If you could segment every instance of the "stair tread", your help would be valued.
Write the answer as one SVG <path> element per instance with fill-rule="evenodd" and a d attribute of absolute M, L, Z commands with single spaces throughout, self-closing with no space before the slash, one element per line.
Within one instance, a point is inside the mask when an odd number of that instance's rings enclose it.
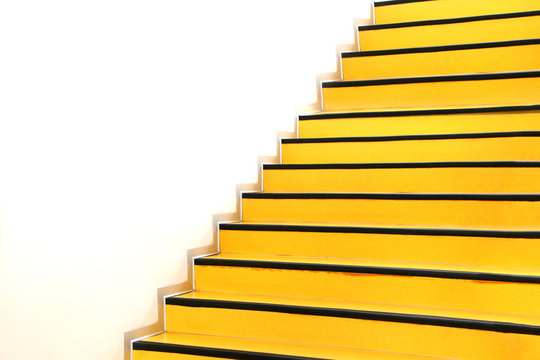
<path fill-rule="evenodd" d="M 229 293 L 195 291 L 170 298 L 173 305 L 177 300 L 176 304 L 182 305 L 182 300 L 195 301 L 192 305 L 198 302 L 202 304 L 206 301 L 210 303 L 210 307 L 219 306 L 230 308 L 235 308 L 235 303 L 242 304 L 237 308 L 248 309 L 252 303 L 255 310 L 258 304 L 269 305 L 276 305 L 275 309 L 277 312 L 282 305 L 285 312 L 289 311 L 294 313 L 294 309 L 298 307 L 312 309 L 321 309 L 354 311 L 370 313 L 377 313 L 432 317 L 443 319 L 459 319 L 465 321 L 492 322 L 531 326 L 540 326 L 540 317 L 527 315 L 490 312 L 483 312 L 468 310 L 406 305 L 400 304 L 345 301 L 340 301 L 328 299 L 304 298 L 292 297 Z M 300 309 L 297 313 L 305 313 Z"/>
<path fill-rule="evenodd" d="M 388 229 L 422 229 L 445 230 L 460 230 L 483 231 L 517 232 L 540 231 L 540 227 L 530 227 L 526 226 L 522 227 L 512 226 L 500 226 L 496 227 L 492 226 L 479 226 L 457 225 L 444 225 L 404 224 L 389 224 L 367 223 L 342 223 L 320 222 L 283 222 L 261 221 L 233 221 L 235 222 L 222 223 L 221 226 L 227 227 L 228 225 L 235 226 L 250 225 L 259 226 L 286 226 L 325 227 L 352 228 L 363 228 Z"/>
<path fill-rule="evenodd" d="M 420 168 L 443 167 L 529 167 L 540 167 L 540 161 L 448 161 L 446 162 L 395 162 L 373 163 L 331 163 L 309 164 L 263 164 L 263 169 L 334 169 L 347 169 L 380 168 Z"/>
<path fill-rule="evenodd" d="M 510 72 L 476 73 L 474 74 L 454 74 L 440 75 L 420 76 L 398 77 L 377 79 L 357 80 L 334 80 L 324 81 L 321 83 L 323 88 L 346 87 L 369 86 L 381 85 L 404 84 L 431 82 L 469 81 L 493 80 L 500 79 L 510 79 L 536 77 L 540 77 L 540 71 L 512 71 Z"/>
<path fill-rule="evenodd" d="M 317 265 L 332 267 L 356 268 L 362 273 L 373 269 L 375 270 L 380 269 L 383 273 L 386 269 L 393 270 L 412 270 L 411 276 L 419 276 L 414 271 L 424 272 L 428 276 L 437 276 L 436 273 L 455 273 L 458 278 L 460 274 L 469 275 L 474 279 L 477 275 L 481 278 L 486 275 L 517 277 L 530 277 L 532 282 L 540 282 L 540 268 L 526 268 L 483 266 L 469 264 L 417 262 L 398 260 L 388 260 L 353 258 L 321 257 L 313 257 L 282 255 L 264 254 L 228 253 L 221 253 L 194 260 L 195 264 L 214 263 L 218 263 L 223 260 L 223 265 L 228 262 L 232 265 L 236 262 L 245 262 L 246 266 L 250 267 L 256 263 L 275 264 L 279 266 L 278 264 Z"/>
<path fill-rule="evenodd" d="M 363 110 L 348 110 L 350 111 L 338 110 L 334 111 L 326 110 L 300 114 L 298 120 L 308 120 L 313 118 L 336 117 L 346 118 L 347 117 L 374 117 L 391 116 L 418 115 L 438 113 L 444 114 L 448 113 L 452 114 L 455 113 L 500 112 L 525 111 L 534 111 L 540 110 L 540 104 L 529 104 L 531 105 L 487 106 L 452 106 L 438 107 L 416 107 L 386 108 Z"/>
<path fill-rule="evenodd" d="M 133 343 L 134 350 L 143 350 L 169 352 L 186 353 L 186 347 L 190 354 L 197 354 L 201 356 L 222 357 L 240 359 L 275 359 L 292 360 L 315 359 L 352 359 L 394 360 L 437 359 L 437 358 L 408 354 L 403 354 L 364 349 L 324 346 L 320 345 L 246 338 L 197 334 L 165 332 Z M 223 349 L 229 355 L 224 357 Z M 238 357 L 228 357 L 232 355 Z"/>
<path fill-rule="evenodd" d="M 414 47 L 397 49 L 357 51 L 341 52 L 341 58 L 361 57 L 374 56 L 381 56 L 399 54 L 421 53 L 432 52 L 438 52 L 462 50 L 477 49 L 482 49 L 496 47 L 518 46 L 525 45 L 540 44 L 540 39 L 536 38 L 531 39 L 526 39 L 502 41 L 494 41 L 468 44 L 446 45 L 419 47 Z"/>
<path fill-rule="evenodd" d="M 462 17 L 426 20 L 420 20 L 385 24 L 365 25 L 358 25 L 358 31 L 385 29 L 396 29 L 406 27 L 424 26 L 443 25 L 469 22 L 490 20 L 507 19 L 523 17 L 536 16 L 540 15 L 540 10 L 534 10 L 530 11 L 525 11 L 505 13 L 482 15 L 466 16 Z"/>

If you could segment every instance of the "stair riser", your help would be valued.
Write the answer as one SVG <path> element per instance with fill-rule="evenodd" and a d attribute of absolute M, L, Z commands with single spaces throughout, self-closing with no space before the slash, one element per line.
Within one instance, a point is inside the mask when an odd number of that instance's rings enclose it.
<path fill-rule="evenodd" d="M 336 233 L 303 232 L 297 231 L 278 231 L 220 230 L 220 243 L 222 253 L 271 254 L 297 256 L 319 256 L 323 254 L 328 257 L 359 258 L 381 260 L 391 260 L 400 259 L 404 261 L 421 262 L 458 263 L 485 266 L 540 268 L 540 260 L 538 256 L 540 252 L 540 239 L 499 238 L 464 236 L 402 235 L 388 234 Z"/>
<path fill-rule="evenodd" d="M 325 271 L 316 271 L 217 266 L 195 265 L 196 290 L 201 291 L 208 291 L 234 293 L 241 293 L 298 297 L 399 304 L 415 306 L 431 306 L 441 308 L 446 308 L 539 316 L 540 309 L 537 305 L 540 294 L 540 286 L 536 284 L 529 284 L 434 278 L 405 276 L 344 273 Z"/>
<path fill-rule="evenodd" d="M 540 112 L 503 112 L 497 113 L 462 114 L 411 116 L 350 118 L 339 119 L 303 120 L 299 121 L 299 138 L 305 138 L 372 136 L 417 135 L 454 133 L 474 133 L 491 132 L 524 131 L 540 128 Z"/>
<path fill-rule="evenodd" d="M 167 306 L 167 323 L 170 331 L 196 333 L 209 333 L 214 335 L 259 338 L 281 341 L 286 341 L 361 348 L 375 348 L 381 351 L 392 351 L 430 356 L 440 356 L 473 359 L 507 359 L 517 354 L 540 355 L 540 338 L 532 336 L 454 328 L 341 318 L 256 311 L 176 306 Z M 440 339 L 446 339 L 445 344 L 441 344 Z M 363 337 L 359 334 L 371 334 Z"/>
<path fill-rule="evenodd" d="M 536 160 L 540 159 L 540 137 L 508 137 L 504 138 L 452 139 L 418 140 L 368 142 L 339 142 L 317 143 L 282 143 L 282 162 L 286 164 L 353 163 L 402 162 L 492 161 L 503 161 Z"/>
<path fill-rule="evenodd" d="M 269 192 L 290 192 L 294 193 L 311 192 L 364 192 L 397 193 L 401 192 L 422 193 L 540 193 L 540 168 L 489 168 L 409 168 L 387 169 L 322 169 L 264 170 L 264 191 Z"/>
<path fill-rule="evenodd" d="M 499 0 L 481 1 L 459 0 L 440 0 L 436 1 L 431 1 L 415 2 L 384 6 L 379 6 L 375 7 L 375 24 L 384 24 L 415 21 L 453 18 L 473 16 L 538 10 L 540 7 L 540 2 L 533 0 Z"/>
<path fill-rule="evenodd" d="M 351 57 L 342 58 L 343 80 L 349 80 L 405 77 L 460 74 L 467 74 L 493 72 L 504 72 L 534 70 L 540 69 L 540 45 L 528 45 L 526 46 L 519 46 L 466 50 L 389 55 L 379 56 Z"/>
<path fill-rule="evenodd" d="M 243 216 L 243 221 L 296 222 L 318 222 L 392 224 L 454 225 L 459 226 L 537 226 L 540 218 L 540 202 L 514 201 L 432 200 L 407 200 L 341 199 L 258 199 L 244 198 L 242 202 Z"/>
<path fill-rule="evenodd" d="M 406 27 L 383 29 L 362 29 L 358 30 L 359 46 L 362 51 L 397 49 L 417 47 L 439 46 L 513 40 L 540 38 L 540 16 L 528 16 L 516 18 L 497 19 L 457 23 Z"/>
<path fill-rule="evenodd" d="M 369 109 L 415 107 L 474 106 L 480 104 L 487 106 L 498 105 L 524 105 L 536 103 L 540 92 L 540 77 L 532 78 L 501 79 L 493 80 L 449 81 L 362 86 L 332 87 L 323 87 L 322 91 L 325 111 L 343 111 L 359 109 Z"/>
<path fill-rule="evenodd" d="M 161 352 L 148 351 L 138 350 L 134 350 L 133 353 L 133 360 L 215 360 L 217 357 L 211 357 L 190 355 L 180 354 Z"/>

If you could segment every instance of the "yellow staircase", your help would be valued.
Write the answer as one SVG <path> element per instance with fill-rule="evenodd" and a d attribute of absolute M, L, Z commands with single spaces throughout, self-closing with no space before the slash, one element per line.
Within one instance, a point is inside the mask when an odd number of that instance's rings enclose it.
<path fill-rule="evenodd" d="M 397 0 L 375 3 L 376 25 L 358 27 L 360 52 L 342 53 L 343 80 L 322 83 L 324 111 L 299 117 L 299 138 L 282 140 L 282 163 L 263 166 L 264 191 L 242 194 L 242 221 L 219 225 L 220 254 L 195 260 L 195 291 L 166 299 L 166 332 L 133 343 L 133 360 L 214 359 L 505 359 L 540 359 L 540 88 L 540 0 Z"/>

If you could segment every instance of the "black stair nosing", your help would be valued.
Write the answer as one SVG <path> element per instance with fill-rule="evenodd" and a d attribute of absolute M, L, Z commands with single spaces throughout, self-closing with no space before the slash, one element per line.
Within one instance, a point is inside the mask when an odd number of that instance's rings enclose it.
<path fill-rule="evenodd" d="M 311 120 L 338 119 L 361 118 L 393 117 L 412 116 L 442 115 L 465 114 L 478 114 L 487 113 L 510 112 L 523 112 L 540 110 L 540 104 L 535 104 L 533 105 L 526 105 L 504 106 L 490 107 L 468 108 L 433 109 L 411 110 L 376 111 L 364 112 L 325 113 L 319 114 L 299 115 L 298 118 L 300 121 Z"/>
<path fill-rule="evenodd" d="M 171 297 L 167 299 L 166 305 L 206 308 L 219 308 L 223 309 L 257 311 L 282 313 L 298 315 L 303 315 L 378 321 L 403 323 L 421 325 L 439 326 L 457 328 L 500 332 L 533 335 L 540 335 L 540 326 L 507 322 L 481 320 L 429 315 L 410 314 L 364 310 L 357 310 L 338 308 L 327 308 L 307 306 L 234 301 L 227 300 L 195 299 Z"/>
<path fill-rule="evenodd" d="M 243 199 L 302 199 L 355 200 L 424 200 L 435 201 L 439 200 L 460 201 L 509 201 L 536 202 L 540 201 L 540 194 L 485 194 L 463 193 L 333 193 L 329 192 L 311 193 L 281 193 L 259 192 L 245 192 L 241 194 Z"/>
<path fill-rule="evenodd" d="M 525 284 L 540 284 L 540 276 L 507 274 L 480 272 L 432 269 L 410 268 L 403 268 L 376 266 L 348 265 L 313 263 L 303 263 L 280 261 L 247 260 L 204 257 L 193 260 L 195 265 L 206 266 L 236 267 L 266 269 L 268 269 L 327 272 L 398 276 L 436 278 L 458 280 L 467 280 L 489 282 L 522 283 Z"/>
<path fill-rule="evenodd" d="M 386 29 L 392 29 L 410 27 L 424 26 L 441 25 L 462 23 L 480 21 L 516 18 L 534 16 L 540 15 L 540 10 L 529 11 L 517 12 L 498 14 L 480 15 L 463 17 L 443 19 L 424 20 L 405 22 L 384 24 L 368 25 L 358 25 L 358 31 L 368 31 Z"/>
<path fill-rule="evenodd" d="M 447 75 L 425 76 L 414 77 L 396 78 L 371 79 L 367 80 L 336 80 L 321 82 L 322 88 L 332 88 L 353 87 L 374 86 L 397 85 L 423 83 L 444 82 L 478 81 L 480 81 L 514 79 L 535 78 L 540 77 L 540 71 L 517 71 L 513 72 L 484 73 L 472 74 L 459 74 Z"/>
<path fill-rule="evenodd" d="M 419 169 L 442 168 L 533 168 L 540 167 L 540 161 L 470 161 L 468 162 L 460 161 L 454 162 L 412 162 L 390 163 L 328 163 L 306 164 L 263 164 L 263 170 L 344 170 L 367 169 Z"/>
<path fill-rule="evenodd" d="M 478 139 L 497 138 L 520 137 L 536 137 L 540 136 L 540 131 L 513 131 L 509 132 L 470 133 L 440 134 L 403 135 L 377 136 L 355 137 L 336 137 L 314 138 L 285 138 L 281 139 L 281 144 L 294 144 L 317 143 L 329 143 L 352 142 L 373 142 L 396 141 L 429 140 L 441 140 L 464 139 Z"/>
<path fill-rule="evenodd" d="M 375 1 L 374 4 L 375 7 L 378 7 L 390 5 L 396 5 L 408 3 L 414 3 L 418 2 L 433 1 L 431 0 L 392 0 L 388 1 Z"/>
<path fill-rule="evenodd" d="M 306 357 L 278 354 L 264 353 L 248 351 L 228 349 L 204 347 L 187 345 L 164 343 L 141 340 L 133 343 L 133 350 L 139 350 L 180 354 L 230 359 L 243 360 L 261 359 L 262 360 L 328 360 L 321 358 Z"/>
<path fill-rule="evenodd" d="M 265 231 L 288 232 L 304 232 L 329 233 L 377 234 L 394 235 L 444 236 L 503 238 L 530 239 L 540 239 L 540 231 L 525 231 L 519 230 L 515 231 L 507 230 L 456 229 L 413 228 L 386 227 L 352 226 L 342 226 L 328 225 L 324 226 L 318 225 L 295 225 L 273 224 L 260 224 L 224 223 L 219 225 L 219 230 L 248 231 Z"/>
<path fill-rule="evenodd" d="M 540 38 L 535 38 L 533 39 L 525 39 L 504 41 L 464 44 L 422 47 L 407 48 L 395 49 L 365 51 L 341 52 L 341 58 L 349 58 L 362 57 L 379 56 L 394 55 L 420 53 L 441 52 L 467 50 L 482 49 L 504 47 L 535 45 L 540 44 Z"/>

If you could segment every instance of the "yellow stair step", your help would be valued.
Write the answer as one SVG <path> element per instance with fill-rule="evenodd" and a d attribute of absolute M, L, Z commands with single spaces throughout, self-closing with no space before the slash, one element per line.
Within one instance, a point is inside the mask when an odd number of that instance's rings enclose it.
<path fill-rule="evenodd" d="M 358 37 L 360 50 L 365 51 L 451 45 L 501 41 L 506 41 L 536 38 L 540 37 L 540 9 L 532 11 L 465 17 L 385 24 L 358 26 Z"/>
<path fill-rule="evenodd" d="M 473 16 L 514 12 L 533 11 L 540 8 L 540 1 L 534 0 L 497 0 L 481 1 L 459 0 L 397 0 L 393 1 L 378 1 L 374 2 L 375 24 L 384 24 L 405 22 L 427 20 Z"/>
<path fill-rule="evenodd" d="M 264 339 L 242 338 L 235 336 L 216 336 L 201 334 L 167 332 L 134 342 L 133 360 L 186 360 L 213 359 L 220 358 L 246 360 L 313 360 L 330 359 L 355 360 L 359 359 L 374 360 L 423 360 L 434 359 L 417 355 L 393 353 L 374 350 L 327 346 L 308 343 L 296 343 L 288 341 L 273 341 Z"/>
<path fill-rule="evenodd" d="M 263 179 L 264 191 L 277 193 L 328 192 L 420 193 L 540 193 L 540 162 L 513 161 L 509 162 L 493 161 L 489 162 L 430 162 L 408 163 L 365 163 L 317 164 L 263 164 Z"/>
<path fill-rule="evenodd" d="M 540 71 L 521 71 L 515 72 L 477 74 L 467 74 L 366 80 L 328 81 L 322 83 L 323 106 L 325 110 L 334 111 L 361 109 L 396 108 L 407 106 L 416 107 L 473 106 L 479 104 L 486 106 L 515 105 L 527 105 L 537 102 L 540 91 Z"/>
<path fill-rule="evenodd" d="M 477 266 L 469 265 L 377 260 L 247 254 L 223 254 L 195 259 L 195 279 L 197 291 L 323 299 L 339 301 L 378 303 L 453 309 L 489 313 L 509 314 L 540 317 L 540 309 L 537 304 L 540 293 L 540 270 Z"/>
<path fill-rule="evenodd" d="M 352 348 L 376 348 L 383 351 L 420 354 L 421 355 L 471 359 L 500 358 L 501 352 L 513 346 L 518 354 L 531 356 L 540 350 L 531 351 L 522 349 L 539 345 L 540 336 L 539 318 L 510 315 L 477 313 L 454 310 L 434 309 L 385 304 L 369 304 L 331 301 L 319 299 L 302 299 L 273 296 L 258 296 L 242 294 L 223 294 L 196 291 L 191 293 L 167 299 L 167 324 L 169 331 L 207 334 L 219 336 L 256 337 L 278 341 L 306 342 Z M 451 344 L 441 346 L 439 337 L 451 340 Z M 381 342 L 381 335 L 386 339 Z"/>
<path fill-rule="evenodd" d="M 357 193 L 275 193 L 247 192 L 242 194 L 242 221 L 299 222 L 373 223 L 386 224 L 418 224 L 431 225 L 436 224 L 461 226 L 537 226 L 540 218 L 540 194 L 449 194 Z"/>
<path fill-rule="evenodd" d="M 283 164 L 379 163 L 416 162 L 447 162 L 470 161 L 535 161 L 540 159 L 540 131 L 519 131 L 513 132 L 441 134 L 425 135 L 409 135 L 358 137 L 315 138 L 281 139 L 281 155 Z"/>
<path fill-rule="evenodd" d="M 400 259 L 404 261 L 465 264 L 477 266 L 489 266 L 527 268 L 540 268 L 540 260 L 537 255 L 540 251 L 540 229 L 535 230 L 504 228 L 479 228 L 407 227 L 400 225 L 391 225 L 385 226 L 370 224 L 347 225 L 336 224 L 245 222 L 219 224 L 220 249 L 222 253 L 233 254 L 261 254 L 299 256 L 319 256 L 323 254 L 328 257 L 357 258 L 388 261 Z"/>
<path fill-rule="evenodd" d="M 499 72 L 528 71 L 540 69 L 540 39 L 527 39 L 501 42 L 491 42 L 475 44 L 455 45 L 432 47 L 397 49 L 376 51 L 342 52 L 341 56 L 343 80 L 371 79 L 439 75 L 465 74 Z"/>
<path fill-rule="evenodd" d="M 533 130 L 538 129 L 540 125 L 540 105 L 523 105 L 521 106 L 509 106 L 446 108 L 433 109 L 429 108 L 403 109 L 390 110 L 386 109 L 377 109 L 373 111 L 359 111 L 337 112 L 325 111 L 309 114 L 298 115 L 299 138 L 338 137 L 353 137 L 411 135 L 418 135 L 458 133 L 507 132 Z"/>

